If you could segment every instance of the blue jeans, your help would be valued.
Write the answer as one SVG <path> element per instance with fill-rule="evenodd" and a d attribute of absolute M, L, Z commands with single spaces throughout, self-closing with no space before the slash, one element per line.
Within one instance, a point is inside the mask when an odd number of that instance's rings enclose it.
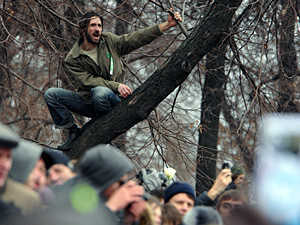
<path fill-rule="evenodd" d="M 91 104 L 87 103 L 78 93 L 60 88 L 51 88 L 46 91 L 44 98 L 49 110 L 56 127 L 57 128 L 68 128 L 72 127 L 75 123 L 73 116 L 71 112 L 73 112 L 83 116 L 93 118 L 98 117 L 102 115 L 111 110 L 112 107 L 120 102 L 120 99 L 113 91 L 106 87 L 98 86 L 99 87 L 92 88 L 90 94 Z"/>

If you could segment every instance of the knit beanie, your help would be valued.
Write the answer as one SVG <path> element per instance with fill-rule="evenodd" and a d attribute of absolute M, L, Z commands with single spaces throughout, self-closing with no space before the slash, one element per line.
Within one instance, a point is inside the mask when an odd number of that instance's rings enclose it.
<path fill-rule="evenodd" d="M 218 212 L 214 209 L 212 207 L 204 206 L 196 206 L 184 216 L 183 221 L 183 225 L 222 225 L 222 218 Z"/>
<path fill-rule="evenodd" d="M 47 171 L 52 165 L 58 164 L 62 164 L 68 167 L 72 170 L 74 169 L 74 167 L 72 163 L 71 164 L 71 159 L 65 154 L 59 151 L 54 150 L 49 148 L 45 148 L 42 153 L 41 158 L 44 160 Z"/>
<path fill-rule="evenodd" d="M 241 174 L 245 174 L 245 171 L 243 167 L 238 164 L 234 164 L 232 168 L 231 167 L 231 171 L 232 175 L 236 175 L 237 176 Z"/>
<path fill-rule="evenodd" d="M 185 182 L 173 182 L 171 185 L 166 188 L 165 193 L 164 200 L 166 204 L 174 195 L 181 193 L 185 193 L 193 197 L 194 201 L 196 199 L 195 194 L 193 189 L 191 185 Z"/>
<path fill-rule="evenodd" d="M 109 145 L 100 144 L 95 146 L 87 151 L 78 164 L 78 168 L 81 175 L 86 178 L 101 192 L 102 192 L 108 187 L 115 182 L 119 181 L 120 178 L 126 174 L 130 173 L 134 168 L 129 158 L 122 152 L 118 149 L 114 147 Z"/>

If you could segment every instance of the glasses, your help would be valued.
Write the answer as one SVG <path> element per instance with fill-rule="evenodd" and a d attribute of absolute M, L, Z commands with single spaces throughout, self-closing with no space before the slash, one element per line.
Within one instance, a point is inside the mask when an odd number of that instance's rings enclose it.
<path fill-rule="evenodd" d="M 120 180 L 119 183 L 120 186 L 124 185 L 127 181 Z"/>

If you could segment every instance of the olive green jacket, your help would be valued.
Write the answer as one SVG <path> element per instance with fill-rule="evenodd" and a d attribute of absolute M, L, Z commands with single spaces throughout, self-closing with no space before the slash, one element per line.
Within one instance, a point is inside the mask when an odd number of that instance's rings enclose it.
<path fill-rule="evenodd" d="M 163 34 L 162 33 L 157 25 L 152 26 L 132 33 L 119 36 L 106 32 L 102 33 L 97 49 L 98 55 L 98 65 L 87 55 L 80 54 L 80 46 L 84 40 L 79 39 L 75 44 L 65 59 L 65 64 L 67 69 L 75 78 L 79 85 L 77 91 L 83 98 L 89 101 L 90 90 L 95 87 L 100 86 L 104 86 L 109 88 L 117 94 L 119 85 L 125 81 L 125 75 L 121 57 L 145 45 L 150 43 L 159 36 Z M 113 75 L 110 74 L 111 56 L 113 59 Z"/>

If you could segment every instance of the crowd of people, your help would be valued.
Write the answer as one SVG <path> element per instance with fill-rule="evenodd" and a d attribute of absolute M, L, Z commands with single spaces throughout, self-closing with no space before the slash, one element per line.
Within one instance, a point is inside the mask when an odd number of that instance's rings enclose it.
<path fill-rule="evenodd" d="M 59 224 L 63 225 L 86 224 L 99 224 L 103 225 L 118 224 L 163 225 L 196 225 L 205 224 L 226 225 L 271 224 L 248 204 L 248 196 L 238 188 L 245 178 L 245 171 L 240 165 L 236 164 L 230 169 L 224 169 L 220 172 L 210 190 L 197 196 L 191 184 L 179 181 L 175 181 L 165 188 L 161 185 L 166 182 L 158 173 L 144 172 L 138 178 L 132 175 L 135 168 L 129 158 L 122 152 L 113 146 L 100 144 L 88 150 L 79 161 L 72 160 L 62 152 L 48 148 L 44 149 L 35 143 L 21 139 L 5 125 L 0 125 L 0 224 Z"/>

